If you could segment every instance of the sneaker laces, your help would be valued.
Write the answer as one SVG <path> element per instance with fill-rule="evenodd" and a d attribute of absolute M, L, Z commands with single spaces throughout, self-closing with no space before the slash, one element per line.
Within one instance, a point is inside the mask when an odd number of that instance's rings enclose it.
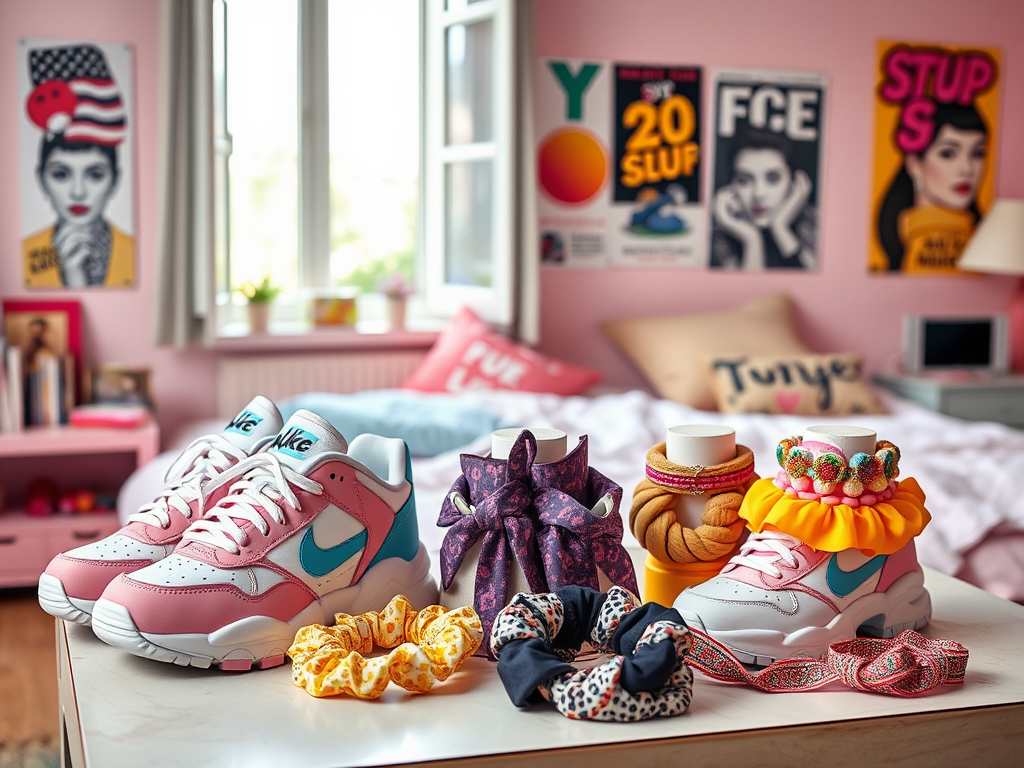
<path fill-rule="evenodd" d="M 792 551 L 802 545 L 798 539 L 781 532 L 769 530 L 751 534 L 741 546 L 739 553 L 730 559 L 730 564 L 743 565 L 768 575 L 773 578 L 780 578 L 783 574 L 774 564 L 783 559 L 789 567 L 797 567 L 798 563 Z"/>
<path fill-rule="evenodd" d="M 188 446 L 169 468 L 164 478 L 166 486 L 153 502 L 144 505 L 136 512 L 129 516 L 128 521 L 158 526 L 166 530 L 170 524 L 169 509 L 173 509 L 190 519 L 192 514 L 191 502 L 202 497 L 201 486 L 203 482 L 215 477 L 247 457 L 247 453 L 220 435 L 206 435 L 195 440 Z"/>
<path fill-rule="evenodd" d="M 292 486 L 317 495 L 322 494 L 323 486 L 281 463 L 277 457 L 268 453 L 259 453 L 247 458 L 219 477 L 208 487 L 209 492 L 230 482 L 229 493 L 201 519 L 192 524 L 183 535 L 183 541 L 192 541 L 216 547 L 238 556 L 241 546 L 248 544 L 249 536 L 236 521 L 249 522 L 266 537 L 270 529 L 264 514 L 268 515 L 280 524 L 286 522 L 280 504 L 285 503 L 296 509 L 300 507 Z"/>

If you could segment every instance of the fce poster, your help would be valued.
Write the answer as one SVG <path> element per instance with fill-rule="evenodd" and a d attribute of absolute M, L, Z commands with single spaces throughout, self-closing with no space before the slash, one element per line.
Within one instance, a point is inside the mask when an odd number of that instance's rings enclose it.
<path fill-rule="evenodd" d="M 128 117 L 132 112 L 132 49 L 126 45 L 24 39 L 19 46 L 17 70 L 19 103 L 21 226 L 24 284 L 31 288 L 131 287 L 135 282 L 133 134 Z"/>
<path fill-rule="evenodd" d="M 819 218 L 821 191 L 826 81 L 824 75 L 750 70 L 716 71 L 713 86 L 714 110 L 714 166 L 712 175 L 710 264 L 711 268 L 756 271 L 772 269 L 816 269 L 820 258 Z"/>
<path fill-rule="evenodd" d="M 998 124 L 1001 55 L 999 49 L 979 49 L 881 41 L 878 48 L 878 76 L 875 97 L 875 152 L 872 191 L 872 216 L 868 271 L 917 274 L 957 274 L 957 262 L 972 234 L 993 201 L 996 136 Z"/>
<path fill-rule="evenodd" d="M 539 220 L 542 265 L 572 267 L 700 267 L 706 263 L 706 239 L 700 177 L 702 164 L 701 69 L 694 67 L 617 64 L 598 60 L 541 59 L 537 79 L 537 158 L 540 189 Z"/>

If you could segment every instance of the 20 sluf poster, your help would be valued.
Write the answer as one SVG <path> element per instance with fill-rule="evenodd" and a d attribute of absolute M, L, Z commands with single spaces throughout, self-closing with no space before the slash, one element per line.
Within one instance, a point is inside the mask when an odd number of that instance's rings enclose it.
<path fill-rule="evenodd" d="M 22 254 L 25 286 L 33 288 L 131 287 L 135 280 L 133 136 L 128 117 L 131 113 L 132 49 L 126 45 L 23 39 L 18 49 L 18 73 L 20 153 L 20 184 L 22 208 Z"/>
<path fill-rule="evenodd" d="M 820 256 L 819 217 L 821 190 L 826 82 L 824 75 L 753 70 L 726 70 L 715 72 L 713 91 L 715 107 L 713 190 L 710 207 L 712 222 L 710 262 L 711 268 L 752 271 L 779 269 L 807 270 L 817 268 Z"/>
<path fill-rule="evenodd" d="M 565 267 L 700 267 L 706 263 L 706 240 L 700 178 L 702 163 L 701 70 L 695 67 L 616 64 L 605 61 L 550 59 L 540 60 L 537 81 L 537 156 L 540 191 L 539 220 L 542 265 Z"/>
<path fill-rule="evenodd" d="M 878 44 L 878 77 L 875 95 L 875 149 L 871 232 L 868 271 L 915 274 L 957 274 L 957 263 L 969 239 L 993 201 L 996 136 L 998 122 L 1001 57 L 999 50 L 887 42 Z"/>

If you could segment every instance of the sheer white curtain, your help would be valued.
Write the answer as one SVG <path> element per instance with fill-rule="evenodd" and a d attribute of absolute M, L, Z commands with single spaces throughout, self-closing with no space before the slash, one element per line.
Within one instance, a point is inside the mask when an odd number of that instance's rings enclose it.
<path fill-rule="evenodd" d="M 211 339 L 214 331 L 211 317 L 214 243 L 214 145 L 213 0 L 162 0 L 160 92 L 159 181 L 160 196 L 154 335 L 155 345 L 183 347 Z M 532 76 L 536 65 L 534 0 L 520 0 L 511 4 L 514 11 L 513 65 L 515 76 L 513 147 L 514 218 L 512 224 L 515 263 L 513 335 L 527 343 L 536 343 L 539 337 L 539 245 L 537 235 L 536 179 Z"/>
<path fill-rule="evenodd" d="M 213 238 L 213 159 L 212 0 L 161 0 L 161 57 L 160 82 L 159 187 L 160 191 L 154 335 L 155 345 L 183 347 L 204 339 L 209 304 Z"/>

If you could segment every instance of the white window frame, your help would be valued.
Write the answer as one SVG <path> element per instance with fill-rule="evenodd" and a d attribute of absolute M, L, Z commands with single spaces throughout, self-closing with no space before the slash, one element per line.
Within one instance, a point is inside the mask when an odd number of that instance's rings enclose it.
<path fill-rule="evenodd" d="M 511 0 L 483 0 L 445 10 L 446 0 L 424 0 L 422 15 L 424 30 L 423 50 L 424 96 L 422 139 L 422 245 L 423 284 L 429 313 L 441 316 L 450 315 L 461 304 L 469 305 L 488 322 L 508 327 L 514 321 L 513 192 L 514 15 Z M 453 163 L 485 159 L 492 160 L 492 283 L 490 288 L 450 284 L 445 281 L 447 225 L 445 206 L 446 194 L 446 167 Z M 447 30 L 454 25 L 478 22 L 492 20 L 493 66 L 492 108 L 493 136 L 491 141 L 446 146 L 448 99 L 446 88 Z"/>
<path fill-rule="evenodd" d="M 514 0 L 480 0 L 446 11 L 445 0 L 420 0 L 421 50 L 420 140 L 421 144 L 419 212 L 416 230 L 418 283 L 423 299 L 410 307 L 415 318 L 418 303 L 429 317 L 450 317 L 461 304 L 469 305 L 488 322 L 510 328 L 514 320 L 515 261 L 513 252 L 514 178 Z M 298 226 L 299 296 L 295 307 L 275 306 L 275 320 L 288 322 L 301 319 L 303 291 L 330 286 L 330 175 L 328 59 L 328 0 L 298 0 Z M 492 160 L 492 284 L 488 288 L 445 283 L 446 258 L 445 171 L 450 163 L 484 159 Z M 446 41 L 449 26 L 491 19 L 493 39 L 493 138 L 490 142 L 445 146 L 448 108 L 446 86 Z M 233 141 L 226 121 L 227 98 L 226 76 L 220 82 L 214 73 L 215 105 L 220 114 L 214 116 L 216 254 L 210 265 L 212 294 L 233 289 L 230 247 L 230 189 L 229 162 Z M 209 316 L 214 324 L 213 335 L 220 336 L 224 325 L 244 319 L 243 307 L 236 307 L 229 297 L 226 314 L 215 306 Z M 226 24 L 225 0 L 210 0 L 221 24 Z M 223 58 L 224 52 L 214 52 L 214 59 Z"/>

